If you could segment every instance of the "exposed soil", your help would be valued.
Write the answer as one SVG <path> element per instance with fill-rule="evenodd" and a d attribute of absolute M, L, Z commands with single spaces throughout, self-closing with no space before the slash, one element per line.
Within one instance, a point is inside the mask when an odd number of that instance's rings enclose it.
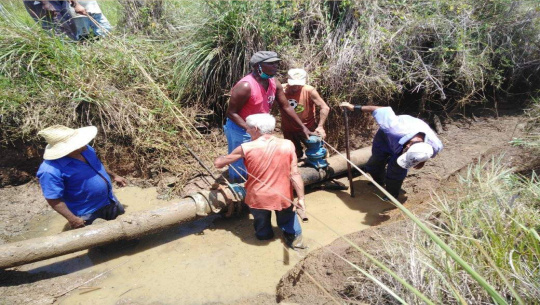
<path fill-rule="evenodd" d="M 446 130 L 439 135 L 445 146 L 441 154 L 419 171 L 411 171 L 403 187 L 406 192 L 406 206 L 419 212 L 427 206 L 420 203 L 429 198 L 432 191 L 444 186 L 445 182 L 459 171 L 480 158 L 485 158 L 491 155 L 506 152 L 508 162 L 523 169 L 529 168 L 527 158 L 523 150 L 510 146 L 509 141 L 514 137 L 518 137 L 524 128 L 522 117 L 509 115 L 497 118 L 489 117 L 482 117 L 472 121 L 464 120 L 447 125 Z M 329 246 L 315 251 L 310 254 L 285 275 L 277 286 L 277 295 L 260 294 L 257 298 L 239 300 L 233 304 L 271 304 L 277 302 L 308 304 L 323 304 L 333 302 L 310 278 L 314 279 L 328 291 L 335 295 L 345 290 L 346 278 L 353 273 L 350 267 L 326 249 L 348 257 L 356 255 L 345 242 L 338 240 Z M 14 269 L 0 271 L 0 304 L 53 304 L 65 290 L 66 284 L 83 283 L 100 274 L 87 273 L 76 276 L 36 272 L 32 274 Z M 23 233 L 28 222 L 37 215 L 42 215 L 50 209 L 43 199 L 38 185 L 33 178 L 31 182 L 20 186 L 11 186 L 0 188 L 0 234 L 0 245 Z M 384 219 L 391 218 L 387 222 L 374 228 L 351 234 L 350 238 L 362 247 L 372 247 L 380 243 L 382 236 L 399 235 L 402 227 L 399 222 L 402 216 L 394 210 L 378 215 Z"/>
<path fill-rule="evenodd" d="M 428 162 L 422 170 L 410 172 L 403 186 L 407 197 L 406 207 L 421 215 L 429 212 L 428 202 L 433 191 L 442 191 L 454 184 L 461 171 L 466 170 L 467 166 L 480 160 L 504 154 L 505 162 L 519 172 L 528 173 L 532 169 L 539 169 L 540 160 L 529 151 L 509 144 L 510 139 L 521 136 L 523 129 L 522 119 L 516 115 L 497 118 L 483 118 L 469 124 L 460 123 L 447 126 L 447 130 L 440 135 L 445 147 L 443 151 L 435 160 Z M 347 298 L 347 291 L 351 289 L 349 278 L 359 273 L 336 255 L 339 255 L 354 263 L 364 260 L 359 252 L 341 238 L 324 248 L 316 250 L 295 266 L 295 268 L 283 276 L 277 288 L 277 302 L 308 304 L 333 304 L 331 295 Z M 348 235 L 350 240 L 368 252 L 375 253 L 387 242 L 407 235 L 406 231 L 411 229 L 406 220 L 399 210 L 394 210 L 389 213 L 390 219 L 381 225 Z M 359 304 L 357 300 L 351 299 L 351 304 Z"/>

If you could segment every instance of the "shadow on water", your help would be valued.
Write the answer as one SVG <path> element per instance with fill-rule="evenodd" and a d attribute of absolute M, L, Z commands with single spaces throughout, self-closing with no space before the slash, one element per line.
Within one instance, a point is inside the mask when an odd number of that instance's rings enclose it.
<path fill-rule="evenodd" d="M 333 191 L 342 202 L 346 204 L 350 209 L 365 213 L 365 216 L 362 223 L 368 225 L 377 225 L 389 219 L 391 216 L 384 214 L 388 211 L 396 208 L 392 203 L 386 202 L 381 199 L 384 195 L 375 186 L 370 185 L 369 181 L 363 180 L 358 180 L 353 182 L 355 193 L 355 197 L 350 197 L 350 190 Z M 398 200 L 403 204 L 407 198 L 401 193 Z"/>

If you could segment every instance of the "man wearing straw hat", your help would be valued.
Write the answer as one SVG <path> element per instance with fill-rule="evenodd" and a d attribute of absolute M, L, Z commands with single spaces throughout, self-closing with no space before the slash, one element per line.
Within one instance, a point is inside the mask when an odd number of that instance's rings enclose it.
<path fill-rule="evenodd" d="M 258 51 L 250 59 L 251 72 L 236 83 L 232 90 L 227 112 L 227 119 L 224 128 L 228 144 L 228 152 L 230 153 L 237 147 L 242 144 L 251 140 L 250 135 L 246 132 L 247 126 L 245 121 L 248 115 L 262 113 L 269 113 L 275 100 L 282 111 L 287 113 L 292 120 L 300 129 L 306 139 L 311 133 L 303 124 L 287 101 L 281 83 L 273 77 L 277 74 L 279 63 L 281 60 L 275 52 L 271 51 Z M 242 177 L 245 178 L 245 167 L 242 160 L 240 159 L 229 167 L 229 177 L 232 182 L 243 182 Z"/>
<path fill-rule="evenodd" d="M 303 69 L 290 69 L 288 72 L 288 79 L 287 84 L 283 85 L 284 92 L 290 106 L 294 109 L 296 114 L 300 119 L 306 128 L 323 138 L 327 137 L 324 128 L 324 124 L 328 116 L 330 109 L 314 87 L 306 84 L 307 76 L 307 72 Z M 297 158 L 301 158 L 303 155 L 302 141 L 305 137 L 302 131 L 287 114 L 281 111 L 281 115 L 282 119 L 281 126 L 282 131 L 285 138 L 292 141 L 295 145 Z M 318 124 L 316 120 L 316 106 L 320 108 Z"/>
<path fill-rule="evenodd" d="M 214 163 L 217 168 L 221 168 L 243 158 L 249 175 L 245 184 L 246 192 L 245 202 L 249 207 L 254 219 L 255 235 L 260 241 L 274 238 L 271 222 L 271 213 L 275 210 L 278 225 L 282 231 L 288 245 L 294 249 L 305 248 L 302 242 L 302 230 L 294 209 L 295 206 L 304 211 L 304 185 L 297 166 L 297 160 L 293 143 L 289 140 L 276 138 L 272 133 L 275 127 L 275 118 L 269 114 L 253 114 L 246 118 L 247 131 L 253 140 L 240 145 L 227 155 L 218 157 Z M 293 205 L 293 188 L 298 196 L 298 203 Z"/>
<path fill-rule="evenodd" d="M 112 187 L 112 180 L 122 187 L 126 185 L 125 179 L 107 170 L 97 156 L 94 149 L 88 143 L 97 135 L 97 127 L 91 126 L 76 129 L 72 129 L 62 125 L 55 125 L 42 130 L 38 134 L 45 138 L 48 144 L 45 149 L 44 160 L 37 173 L 44 196 L 51 207 L 57 212 L 66 218 L 72 228 L 78 228 L 92 223 L 95 219 L 100 218 L 107 220 L 111 220 L 124 213 L 124 208 L 113 194 Z"/>
<path fill-rule="evenodd" d="M 339 105 L 352 111 L 359 111 L 367 113 L 371 113 L 380 127 L 373 140 L 372 149 L 372 154 L 365 167 L 366 170 L 378 184 L 384 187 L 391 195 L 397 199 L 403 182 L 410 168 L 419 169 L 423 167 L 426 161 L 434 157 L 443 149 L 443 145 L 433 130 L 423 120 L 407 115 L 396 115 L 391 107 L 353 105 L 349 103 L 345 102 Z"/>

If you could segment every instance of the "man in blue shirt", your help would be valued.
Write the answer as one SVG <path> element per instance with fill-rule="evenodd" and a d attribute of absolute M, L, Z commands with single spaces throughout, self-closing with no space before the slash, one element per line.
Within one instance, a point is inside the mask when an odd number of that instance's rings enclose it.
<path fill-rule="evenodd" d="M 73 129 L 60 125 L 54 125 L 37 133 L 45 138 L 48 144 L 44 153 L 44 161 L 40 166 L 37 173 L 44 196 L 52 208 L 67 219 L 72 228 L 78 228 L 92 223 L 95 219 L 100 218 L 107 220 L 111 220 L 124 213 L 124 208 L 113 194 L 111 176 L 116 183 L 121 186 L 127 185 L 125 179 L 107 170 L 97 156 L 94 149 L 88 143 L 97 135 L 97 127 L 91 126 L 77 129 Z"/>
<path fill-rule="evenodd" d="M 417 118 L 407 115 L 396 115 L 391 107 L 353 105 L 345 102 L 339 105 L 351 111 L 357 110 L 367 113 L 371 113 L 380 127 L 374 138 L 372 148 L 372 155 L 365 167 L 375 181 L 386 189 L 393 197 L 398 198 L 400 189 L 409 169 L 412 168 L 418 169 L 422 168 L 427 160 L 436 156 L 442 150 L 443 145 L 433 130 L 423 121 Z"/>

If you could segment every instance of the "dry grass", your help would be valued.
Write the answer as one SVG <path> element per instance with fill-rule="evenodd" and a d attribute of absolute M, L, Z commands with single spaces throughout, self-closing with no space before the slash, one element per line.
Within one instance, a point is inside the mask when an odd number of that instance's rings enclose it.
<path fill-rule="evenodd" d="M 540 297 L 540 287 L 538 279 L 540 260 L 540 239 L 537 232 L 540 228 L 539 189 L 540 182 L 536 174 L 527 178 L 514 175 L 502 165 L 501 158 L 470 167 L 467 173 L 461 177 L 459 186 L 450 197 L 443 195 L 434 198 L 433 211 L 425 220 L 437 234 L 506 298 L 509 303 L 517 303 L 516 294 L 524 301 L 520 304 L 537 304 Z M 492 304 L 493 300 L 479 284 L 453 260 L 414 225 L 410 224 L 407 237 L 385 243 L 375 254 L 401 276 L 437 304 Z M 399 304 L 396 300 L 389 298 L 384 290 L 362 277 L 350 277 L 348 295 L 371 304 Z M 389 286 L 408 302 L 414 304 L 421 303 L 391 277 L 377 269 L 365 267 Z"/>

